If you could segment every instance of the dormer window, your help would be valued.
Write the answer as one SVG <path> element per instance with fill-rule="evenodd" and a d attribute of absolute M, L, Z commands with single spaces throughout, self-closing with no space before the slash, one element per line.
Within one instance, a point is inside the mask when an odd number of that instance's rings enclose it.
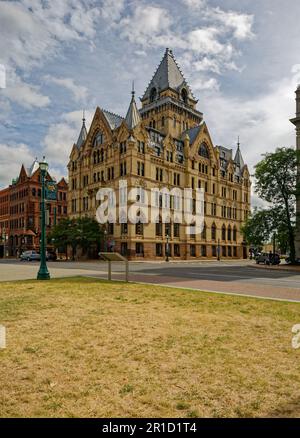
<path fill-rule="evenodd" d="M 150 102 L 154 102 L 156 100 L 157 96 L 157 92 L 156 88 L 152 88 L 150 94 Z"/>
<path fill-rule="evenodd" d="M 104 135 L 101 131 L 97 133 L 95 137 L 93 142 L 93 146 L 96 147 L 104 143 Z"/>
<path fill-rule="evenodd" d="M 187 103 L 187 97 L 188 99 L 187 92 L 187 91 L 184 87 L 181 92 L 181 97 L 184 103 Z"/>

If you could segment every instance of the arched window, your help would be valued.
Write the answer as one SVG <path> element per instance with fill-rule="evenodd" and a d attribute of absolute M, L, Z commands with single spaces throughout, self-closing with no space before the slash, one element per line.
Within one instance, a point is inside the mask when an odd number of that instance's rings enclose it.
<path fill-rule="evenodd" d="M 234 226 L 233 231 L 233 241 L 237 241 L 237 231 L 236 226 Z"/>
<path fill-rule="evenodd" d="M 200 156 L 205 158 L 208 159 L 209 159 L 209 153 L 207 145 L 204 143 L 202 143 L 199 148 L 199 151 L 198 152 Z"/>
<path fill-rule="evenodd" d="M 156 124 L 155 120 L 153 120 L 152 125 L 155 130 L 156 128 Z"/>
<path fill-rule="evenodd" d="M 201 235 L 202 240 L 206 240 L 207 228 L 205 222 L 203 228 Z"/>
<path fill-rule="evenodd" d="M 164 127 L 165 125 L 165 117 L 163 116 L 161 120 L 161 126 Z"/>
<path fill-rule="evenodd" d="M 159 218 L 159 222 L 156 223 L 156 236 L 162 236 L 162 220 L 160 216 Z"/>
<path fill-rule="evenodd" d="M 232 230 L 230 224 L 227 230 L 227 237 L 228 241 L 231 241 L 232 235 Z"/>
<path fill-rule="evenodd" d="M 101 149 L 100 154 L 101 158 L 100 156 L 100 161 L 103 162 L 104 160 L 104 151 L 105 150 Z"/>
<path fill-rule="evenodd" d="M 176 124 L 177 122 L 175 117 L 174 116 L 173 124 L 174 128 L 176 128 Z"/>
<path fill-rule="evenodd" d="M 140 222 L 137 222 L 135 226 L 136 230 L 136 235 L 143 235 L 143 231 L 144 225 L 143 223 L 139 221 Z"/>
<path fill-rule="evenodd" d="M 225 241 L 226 239 L 226 227 L 224 224 L 222 227 L 222 240 Z"/>
<path fill-rule="evenodd" d="M 187 104 L 187 91 L 184 87 L 181 92 L 181 97 L 185 104 L 186 102 Z"/>
<path fill-rule="evenodd" d="M 104 143 L 104 135 L 100 130 L 96 135 L 93 142 L 93 146 L 95 147 L 100 145 Z"/>
<path fill-rule="evenodd" d="M 216 227 L 215 222 L 212 226 L 211 231 L 211 236 L 212 240 L 216 240 L 216 229 L 217 231 Z"/>
<path fill-rule="evenodd" d="M 157 96 L 157 92 L 156 88 L 152 88 L 150 94 L 150 102 L 154 102 L 155 99 L 156 101 Z"/>
<path fill-rule="evenodd" d="M 97 155 L 96 151 L 94 151 L 93 156 L 93 163 L 96 164 L 97 162 Z"/>

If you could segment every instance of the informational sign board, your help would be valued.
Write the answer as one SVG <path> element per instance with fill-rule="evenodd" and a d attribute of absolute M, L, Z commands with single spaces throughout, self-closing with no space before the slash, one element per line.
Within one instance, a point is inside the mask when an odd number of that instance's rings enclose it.
<path fill-rule="evenodd" d="M 45 186 L 45 196 L 46 200 L 51 201 L 51 200 L 54 201 L 57 199 L 57 185 L 55 181 L 46 181 Z"/>
<path fill-rule="evenodd" d="M 101 259 L 108 262 L 108 280 L 112 280 L 112 274 L 111 263 L 114 262 L 125 262 L 125 281 L 128 282 L 129 280 L 129 266 L 128 261 L 125 257 L 120 254 L 116 252 L 100 252 L 99 255 Z"/>

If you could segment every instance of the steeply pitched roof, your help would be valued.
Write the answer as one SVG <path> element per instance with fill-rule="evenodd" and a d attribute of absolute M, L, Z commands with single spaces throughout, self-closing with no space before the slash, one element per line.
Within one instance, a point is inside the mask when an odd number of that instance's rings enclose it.
<path fill-rule="evenodd" d="M 102 111 L 111 129 L 113 130 L 121 125 L 121 124 L 124 119 L 120 116 L 109 111 L 102 109 Z"/>
<path fill-rule="evenodd" d="M 204 122 L 202 120 L 202 123 L 198 125 L 183 132 L 182 137 L 183 139 L 187 133 L 190 139 L 190 145 L 192 145 L 196 139 L 196 138 L 198 135 Z"/>
<path fill-rule="evenodd" d="M 37 159 L 38 158 L 36 158 L 30 167 L 26 169 L 26 172 L 29 178 L 30 177 L 39 169 L 39 163 Z"/>
<path fill-rule="evenodd" d="M 245 164 L 243 159 L 242 154 L 241 152 L 239 143 L 238 142 L 238 146 L 234 160 L 235 162 L 240 168 L 241 169 L 243 168 Z"/>
<path fill-rule="evenodd" d="M 185 86 L 190 97 L 193 98 L 191 91 L 178 65 L 177 64 L 172 51 L 167 48 L 165 52 L 164 56 L 153 77 L 149 84 L 145 93 L 142 99 L 143 100 L 150 97 L 151 90 L 154 88 L 159 92 L 168 88 L 171 88 L 176 90 L 183 86 Z"/>
<path fill-rule="evenodd" d="M 81 130 L 76 144 L 78 148 L 80 148 L 86 140 L 87 136 L 87 132 L 85 124 L 85 118 L 83 118 L 83 122 Z"/>
<path fill-rule="evenodd" d="M 134 95 L 135 94 L 133 90 L 132 93 L 132 98 L 128 109 L 127 114 L 125 118 L 125 122 L 127 126 L 129 129 L 133 129 L 140 123 L 141 119 L 135 100 Z"/>

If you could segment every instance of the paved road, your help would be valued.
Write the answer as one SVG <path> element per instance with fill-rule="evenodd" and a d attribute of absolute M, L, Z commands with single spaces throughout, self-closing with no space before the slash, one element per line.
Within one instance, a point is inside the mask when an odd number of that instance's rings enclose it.
<path fill-rule="evenodd" d="M 236 261 L 204 262 L 172 262 L 168 263 L 162 262 L 130 262 L 130 280 L 148 283 L 163 284 L 175 287 L 191 288 L 200 290 L 261 297 L 296 301 L 300 301 L 300 273 L 286 271 L 259 269 L 249 261 Z M 107 278 L 107 267 L 105 262 L 49 262 L 48 266 L 52 277 L 64 277 L 78 275 L 83 275 L 102 278 Z M 21 279 L 35 279 L 38 268 L 38 263 L 32 262 L 22 262 L 14 260 L 0 260 L 0 281 L 7 281 Z M 114 279 L 123 279 L 123 265 L 119 263 L 114 263 Z"/>

